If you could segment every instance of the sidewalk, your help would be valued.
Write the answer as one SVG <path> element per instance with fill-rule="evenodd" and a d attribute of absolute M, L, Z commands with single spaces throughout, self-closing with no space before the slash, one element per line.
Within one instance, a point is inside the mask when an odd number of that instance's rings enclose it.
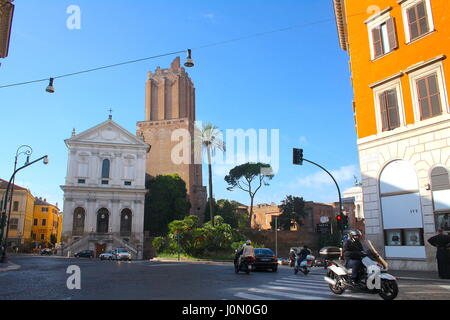
<path fill-rule="evenodd" d="M 450 284 L 450 279 L 440 279 L 438 275 L 437 271 L 417 271 L 397 270 L 389 270 L 388 272 L 400 280 L 408 280 L 425 281 L 440 282 Z"/>
<path fill-rule="evenodd" d="M 13 263 L 10 261 L 6 262 L 8 263 L 4 263 L 0 264 L 0 272 L 4 272 L 8 271 L 17 270 L 21 268 L 21 266 Z"/>

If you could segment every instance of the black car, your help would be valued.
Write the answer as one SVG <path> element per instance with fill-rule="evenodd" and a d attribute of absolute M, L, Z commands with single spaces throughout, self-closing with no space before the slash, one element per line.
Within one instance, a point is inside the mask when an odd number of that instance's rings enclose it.
<path fill-rule="evenodd" d="M 94 258 L 94 252 L 91 250 L 84 250 L 79 252 L 75 254 L 74 253 L 74 257 L 79 258 Z"/>
<path fill-rule="evenodd" d="M 255 266 L 256 269 L 270 269 L 274 272 L 277 272 L 278 266 L 278 260 L 277 258 L 271 249 L 263 248 L 255 248 L 254 250 L 256 259 Z"/>

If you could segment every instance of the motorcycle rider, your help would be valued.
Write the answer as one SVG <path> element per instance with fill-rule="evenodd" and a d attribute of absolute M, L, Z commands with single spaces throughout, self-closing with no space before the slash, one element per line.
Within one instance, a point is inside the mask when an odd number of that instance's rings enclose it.
<path fill-rule="evenodd" d="M 297 263 L 299 267 L 301 263 L 301 262 L 306 259 L 307 256 L 311 254 L 311 252 L 309 248 L 305 245 L 304 245 L 302 250 L 299 253 L 297 259 Z"/>
<path fill-rule="evenodd" d="M 240 251 L 238 251 L 236 255 L 238 256 L 238 266 L 240 266 L 242 258 L 249 257 L 254 257 L 254 248 L 253 248 L 251 240 L 247 240 Z"/>
<path fill-rule="evenodd" d="M 344 258 L 346 262 L 346 268 L 352 269 L 352 273 L 351 278 L 354 284 L 358 286 L 359 284 L 359 274 L 362 267 L 362 259 L 364 255 L 364 250 L 362 245 L 360 239 L 362 235 L 360 231 L 356 229 L 349 231 L 348 240 L 345 241 L 343 248 L 344 254 Z"/>
<path fill-rule="evenodd" d="M 290 263 L 290 267 L 293 267 L 295 263 L 296 255 L 297 255 L 295 250 L 293 249 L 295 248 L 291 248 L 289 253 Z"/>

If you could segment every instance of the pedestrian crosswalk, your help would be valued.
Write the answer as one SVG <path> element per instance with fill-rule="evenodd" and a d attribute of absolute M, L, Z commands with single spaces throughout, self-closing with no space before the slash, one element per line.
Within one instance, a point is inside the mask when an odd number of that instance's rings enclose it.
<path fill-rule="evenodd" d="M 325 273 L 322 271 L 315 270 L 306 276 L 304 275 L 295 275 L 285 276 L 260 285 L 256 287 L 246 289 L 246 291 L 236 293 L 234 296 L 236 299 L 255 300 L 334 300 L 338 299 L 359 300 L 380 300 L 381 298 L 375 294 L 369 294 L 347 291 L 340 295 L 336 295 L 330 291 L 328 284 L 324 280 Z"/>

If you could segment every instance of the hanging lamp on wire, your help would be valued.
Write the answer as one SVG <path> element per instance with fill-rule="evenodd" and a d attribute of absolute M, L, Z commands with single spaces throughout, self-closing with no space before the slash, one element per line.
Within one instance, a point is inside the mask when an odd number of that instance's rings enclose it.
<path fill-rule="evenodd" d="M 50 78 L 49 80 L 49 84 L 46 89 L 46 92 L 50 93 L 54 93 L 55 91 L 55 89 L 53 85 L 54 79 L 55 78 Z"/>
<path fill-rule="evenodd" d="M 192 56 L 191 49 L 188 49 L 187 52 L 187 59 L 185 63 L 184 64 L 185 67 L 189 67 L 189 68 L 194 66 L 195 65 L 193 59 L 192 61 Z"/>

